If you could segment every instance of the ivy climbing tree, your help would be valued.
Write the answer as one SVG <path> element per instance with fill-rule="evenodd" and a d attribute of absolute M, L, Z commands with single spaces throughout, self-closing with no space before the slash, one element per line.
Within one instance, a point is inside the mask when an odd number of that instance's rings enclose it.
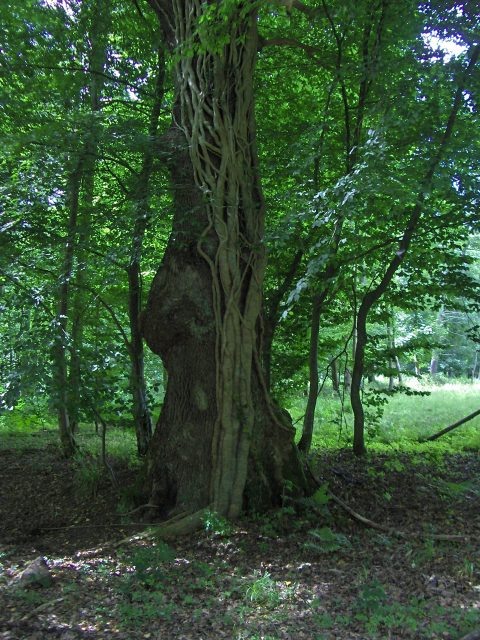
<path fill-rule="evenodd" d="M 169 375 L 165 400 L 151 447 L 151 471 L 154 501 L 172 513 L 208 507 L 228 517 L 237 517 L 247 503 L 250 508 L 264 508 L 278 503 L 287 486 L 292 493 L 301 494 L 307 486 L 293 440 L 294 428 L 268 397 L 260 362 L 258 330 L 264 272 L 264 207 L 257 162 L 253 96 L 253 78 L 258 44 L 255 6 L 251 3 L 216 3 L 208 5 L 197 0 L 151 1 L 158 14 L 167 42 L 178 58 L 175 71 L 175 98 L 172 127 L 162 142 L 169 157 L 174 197 L 173 229 L 161 268 L 154 279 L 143 318 L 144 334 L 150 347 L 162 357 Z"/>

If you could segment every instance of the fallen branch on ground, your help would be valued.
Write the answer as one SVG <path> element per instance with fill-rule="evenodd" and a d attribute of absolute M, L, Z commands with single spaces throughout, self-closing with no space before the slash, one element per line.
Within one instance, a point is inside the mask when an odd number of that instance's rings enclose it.
<path fill-rule="evenodd" d="M 443 435 L 471 420 L 480 414 L 480 409 L 479 409 L 464 418 L 452 424 L 438 432 L 420 441 L 425 442 L 433 441 L 437 439 Z"/>
<path fill-rule="evenodd" d="M 344 510 L 354 519 L 363 524 L 369 527 L 386 533 L 393 536 L 407 539 L 412 538 L 424 537 L 429 539 L 444 540 L 468 540 L 469 536 L 457 534 L 431 534 L 407 533 L 375 522 L 356 512 L 346 503 L 333 493 L 329 491 L 329 495 L 333 502 L 340 506 Z"/>
<path fill-rule="evenodd" d="M 386 526 L 371 520 L 353 510 L 348 504 L 330 491 L 327 492 L 332 501 L 339 506 L 351 516 L 355 520 L 368 527 L 388 534 L 389 535 L 405 539 L 416 539 L 421 538 L 448 541 L 465 541 L 470 539 L 470 536 L 458 534 L 425 534 L 417 532 L 413 533 L 407 533 L 391 527 Z M 323 485 L 316 477 L 307 463 L 307 468 L 311 476 L 318 487 Z"/>

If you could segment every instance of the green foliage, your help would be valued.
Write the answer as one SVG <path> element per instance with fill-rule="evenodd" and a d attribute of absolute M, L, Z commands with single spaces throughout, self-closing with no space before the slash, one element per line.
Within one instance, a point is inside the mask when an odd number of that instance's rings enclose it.
<path fill-rule="evenodd" d="M 312 500 L 314 501 L 316 505 L 322 507 L 327 505 L 331 498 L 328 492 L 328 483 L 324 483 L 318 488 L 312 496 Z"/>
<path fill-rule="evenodd" d="M 101 461 L 97 458 L 93 458 L 88 454 L 77 452 L 74 459 L 74 483 L 76 491 L 83 499 L 91 498 L 95 498 L 101 482 L 105 475 L 105 469 L 102 465 Z"/>
<path fill-rule="evenodd" d="M 230 522 L 224 517 L 213 511 L 207 510 L 203 516 L 203 520 L 204 526 L 206 531 L 212 535 L 222 537 L 227 537 L 233 533 L 234 529 Z"/>
<path fill-rule="evenodd" d="M 408 379 L 408 383 L 417 393 L 406 395 L 398 393 L 388 397 L 388 403 L 384 405 L 383 415 L 373 426 L 368 442 L 371 450 L 391 452 L 396 449 L 432 455 L 437 452 L 441 459 L 441 453 L 468 450 L 477 450 L 480 446 L 480 416 L 435 441 L 421 444 L 420 440 L 463 417 L 478 408 L 478 383 L 456 381 L 439 382 L 428 379 L 424 380 Z M 343 406 L 340 398 L 326 390 L 319 397 L 313 436 L 313 447 L 317 449 L 347 447 L 352 439 L 352 413 Z M 297 396 L 291 400 L 290 410 L 294 418 L 303 416 L 305 400 Z M 301 420 L 297 424 L 297 432 L 300 436 Z"/>
<path fill-rule="evenodd" d="M 163 571 L 162 565 L 171 563 L 175 558 L 175 552 L 166 542 L 156 542 L 155 545 L 143 546 L 139 548 L 130 556 L 125 559 L 134 569 L 134 574 L 127 577 L 144 585 L 154 586 L 162 581 Z"/>
<path fill-rule="evenodd" d="M 247 587 L 245 591 L 245 599 L 254 605 L 273 609 L 277 607 L 283 602 L 293 597 L 295 593 L 295 586 L 288 583 L 280 583 L 275 581 L 268 572 L 262 573 L 258 571 L 254 571 L 253 580 Z"/>
<path fill-rule="evenodd" d="M 254 581 L 247 587 L 245 595 L 246 599 L 253 603 L 274 608 L 280 603 L 281 598 L 276 584 L 267 571 L 263 575 L 259 572 L 254 572 Z"/>
<path fill-rule="evenodd" d="M 309 531 L 310 541 L 304 543 L 304 548 L 309 551 L 318 554 L 329 554 L 351 546 L 351 544 L 347 537 L 343 534 L 333 532 L 330 527 L 324 527 L 320 529 L 313 529 Z"/>
<path fill-rule="evenodd" d="M 124 557 L 124 562 L 132 568 L 119 578 L 118 591 L 123 598 L 118 607 L 122 626 L 129 628 L 148 623 L 154 619 L 163 618 L 169 620 L 173 618 L 175 607 L 175 603 L 169 601 L 168 596 L 164 591 L 168 591 L 165 566 L 171 564 L 175 558 L 174 550 L 163 542 L 157 542 L 157 544 L 138 548 L 130 555 Z"/>

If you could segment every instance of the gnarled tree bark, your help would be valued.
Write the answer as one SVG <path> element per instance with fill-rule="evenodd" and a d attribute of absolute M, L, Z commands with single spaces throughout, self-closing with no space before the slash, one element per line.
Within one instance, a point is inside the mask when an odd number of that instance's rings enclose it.
<path fill-rule="evenodd" d="M 258 173 L 254 123 L 253 78 L 257 47 L 255 4 L 203 3 L 199 0 L 150 0 L 160 19 L 166 40 L 179 56 L 175 74 L 176 99 L 170 139 L 172 144 L 170 163 L 174 200 L 173 228 L 161 268 L 154 279 L 142 321 L 145 337 L 150 348 L 161 356 L 169 375 L 165 401 L 150 448 L 150 475 L 153 487 L 153 499 L 167 514 L 196 511 L 206 506 L 228 517 L 236 517 L 246 507 L 258 510 L 280 503 L 285 492 L 302 494 L 308 487 L 294 442 L 294 430 L 286 416 L 268 398 L 259 356 L 259 317 L 261 308 L 264 265 L 263 235 L 264 207 Z M 222 36 L 215 43 L 209 42 L 201 27 L 208 22 L 208 32 Z"/>

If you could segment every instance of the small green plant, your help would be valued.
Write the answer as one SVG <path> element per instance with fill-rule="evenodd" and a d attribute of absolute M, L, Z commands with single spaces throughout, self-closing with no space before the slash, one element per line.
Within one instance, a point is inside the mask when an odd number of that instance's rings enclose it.
<path fill-rule="evenodd" d="M 434 541 L 431 537 L 427 537 L 419 548 L 414 549 L 409 545 L 407 545 L 406 557 L 410 559 L 410 564 L 413 569 L 429 564 L 437 555 L 437 549 Z"/>
<path fill-rule="evenodd" d="M 118 607 L 122 626 L 127 627 L 136 626 L 160 617 L 169 620 L 173 615 L 175 605 L 168 601 L 166 595 L 168 591 L 168 569 L 167 565 L 175 559 L 175 554 L 172 548 L 164 542 L 158 542 L 154 545 L 142 547 L 135 550 L 133 554 L 124 555 L 123 561 L 130 569 L 119 578 L 117 589 L 123 598 Z"/>
<path fill-rule="evenodd" d="M 255 580 L 246 588 L 246 599 L 256 604 L 273 608 L 279 604 L 281 600 L 280 592 L 275 582 L 271 577 L 269 573 L 265 572 L 263 575 L 259 572 L 255 570 L 254 575 Z"/>
<path fill-rule="evenodd" d="M 323 629 L 329 629 L 335 627 L 335 620 L 333 616 L 327 612 L 322 612 L 320 613 L 315 613 L 313 617 L 315 624 L 319 627 Z"/>
<path fill-rule="evenodd" d="M 309 533 L 311 539 L 304 544 L 304 548 L 310 551 L 323 554 L 335 552 L 342 548 L 352 546 L 346 536 L 342 534 L 333 532 L 329 527 L 322 527 L 324 528 L 310 530 Z"/>
<path fill-rule="evenodd" d="M 331 499 L 331 497 L 328 491 L 328 483 L 323 483 L 314 493 L 311 498 L 317 507 L 324 507 L 328 504 Z"/>
<path fill-rule="evenodd" d="M 459 574 L 464 577 L 469 581 L 473 581 L 476 573 L 476 567 L 474 562 L 467 558 L 465 558 L 463 562 L 463 566 Z"/>
<path fill-rule="evenodd" d="M 132 593 L 143 590 L 156 591 L 162 590 L 164 586 L 166 571 L 165 564 L 172 562 L 175 557 L 173 550 L 165 542 L 158 542 L 157 545 L 141 547 L 132 554 L 124 558 L 125 564 L 132 569 L 122 576 L 119 589 L 125 596 L 130 597 Z"/>
<path fill-rule="evenodd" d="M 366 614 L 367 617 L 383 608 L 388 596 L 381 582 L 376 579 L 374 579 L 363 586 L 359 593 L 358 597 L 355 604 L 355 608 L 359 614 Z"/>
<path fill-rule="evenodd" d="M 393 459 L 386 460 L 384 464 L 384 466 L 385 470 L 389 471 L 393 471 L 401 473 L 401 472 L 405 471 L 406 467 L 404 463 L 396 458 L 391 458 Z"/>
<path fill-rule="evenodd" d="M 203 518 L 203 523 L 206 531 L 211 534 L 217 536 L 222 537 L 226 537 L 232 534 L 234 530 L 230 522 L 224 517 L 220 515 L 216 512 L 208 510 L 205 514 Z"/>
<path fill-rule="evenodd" d="M 43 591 L 37 591 L 25 589 L 18 589 L 14 591 L 14 596 L 29 605 L 33 607 L 37 606 L 45 602 L 45 595 Z"/>
<path fill-rule="evenodd" d="M 119 603 L 118 609 L 122 626 L 127 627 L 138 626 L 144 623 L 160 618 L 171 620 L 175 611 L 176 605 L 165 600 L 165 597 L 163 593 L 140 590 L 131 593 L 126 601 Z"/>
<path fill-rule="evenodd" d="M 74 483 L 77 493 L 83 498 L 90 498 L 96 496 L 105 471 L 99 460 L 87 454 L 77 453 L 74 459 Z"/>

